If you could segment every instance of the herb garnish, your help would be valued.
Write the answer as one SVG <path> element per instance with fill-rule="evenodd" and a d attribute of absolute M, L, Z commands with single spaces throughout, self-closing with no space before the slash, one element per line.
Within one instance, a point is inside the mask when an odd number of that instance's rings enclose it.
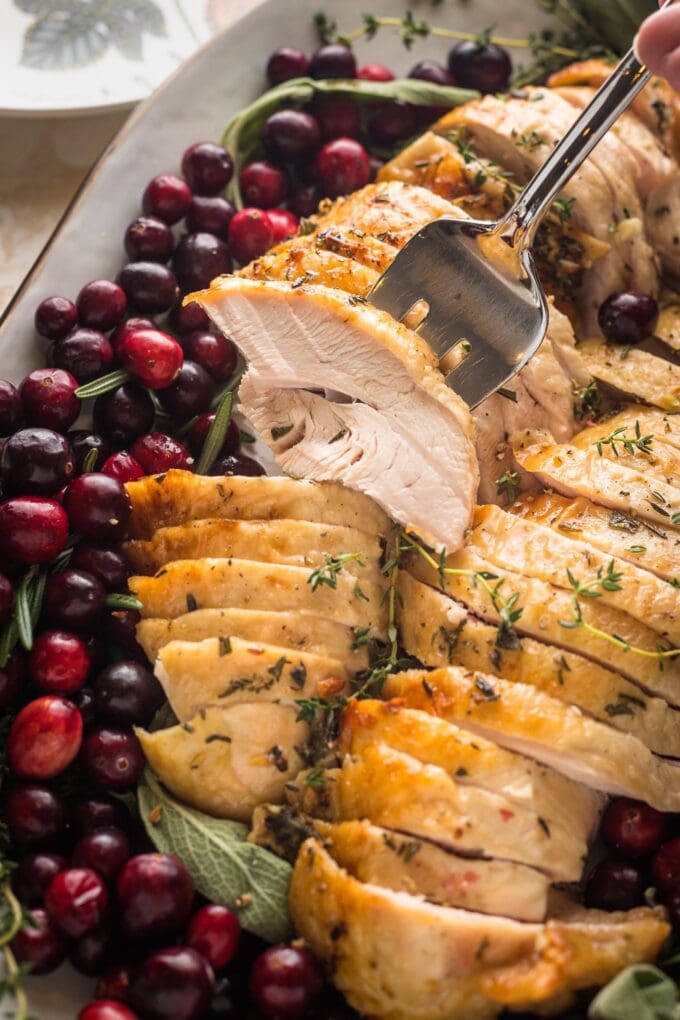
<path fill-rule="evenodd" d="M 641 453 L 649 456 L 652 452 L 653 434 L 642 436 L 639 421 L 636 420 L 634 428 L 634 437 L 627 436 L 628 426 L 624 425 L 615 429 L 608 435 L 600 437 L 595 443 L 599 456 L 603 457 L 604 447 L 609 446 L 616 457 L 620 456 L 618 445 L 622 446 L 625 452 L 630 455 Z"/>
<path fill-rule="evenodd" d="M 314 570 L 308 577 L 308 581 L 313 591 L 324 585 L 337 590 L 337 579 L 339 574 L 348 562 L 357 562 L 361 567 L 366 566 L 361 553 L 356 553 L 341 553 L 336 556 L 324 555 L 325 565 Z"/>
<path fill-rule="evenodd" d="M 500 477 L 496 479 L 497 493 L 500 496 L 506 496 L 508 504 L 514 503 L 518 495 L 521 479 L 520 472 L 516 470 L 506 470 Z"/>

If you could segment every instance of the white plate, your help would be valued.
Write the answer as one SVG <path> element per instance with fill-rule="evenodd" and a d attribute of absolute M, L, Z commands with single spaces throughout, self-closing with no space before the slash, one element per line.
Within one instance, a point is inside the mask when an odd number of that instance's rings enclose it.
<path fill-rule="evenodd" d="M 114 277 L 121 265 L 121 241 L 126 224 L 138 213 L 141 194 L 149 178 L 161 171 L 177 171 L 183 148 L 198 139 L 219 139 L 229 117 L 256 97 L 264 86 L 263 68 L 270 50 L 285 43 L 311 51 L 318 43 L 311 19 L 320 6 L 347 31 L 357 27 L 367 6 L 378 15 L 390 15 L 411 5 L 416 15 L 442 26 L 477 32 L 494 23 L 497 32 L 522 37 L 546 22 L 530 0 L 456 0 L 437 7 L 421 0 L 409 5 L 395 0 L 277 0 L 232 0 L 232 4 L 249 12 L 201 50 L 137 110 L 100 160 L 0 324 L 0 374 L 17 380 L 42 361 L 44 348 L 33 327 L 34 309 L 41 299 L 52 294 L 75 295 L 84 282 L 95 277 Z M 56 975 L 30 981 L 31 1015 L 40 1020 L 72 1020 L 92 990 L 92 982 L 63 969 Z M 404 74 L 415 61 L 426 56 L 443 59 L 451 42 L 435 37 L 417 41 L 409 53 L 403 48 L 394 32 L 383 28 L 375 41 L 357 45 L 359 60 L 383 62 Z M 193 10 L 203 6 L 203 0 L 186 0 Z"/>

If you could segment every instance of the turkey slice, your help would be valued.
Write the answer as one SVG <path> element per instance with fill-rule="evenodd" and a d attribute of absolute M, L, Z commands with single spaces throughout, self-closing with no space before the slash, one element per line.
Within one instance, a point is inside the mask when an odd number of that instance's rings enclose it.
<path fill-rule="evenodd" d="M 645 401 L 667 411 L 680 411 L 680 366 L 637 348 L 603 343 L 597 340 L 589 340 L 579 344 L 578 351 L 585 365 L 595 379 L 606 384 L 629 398 Z"/>
<path fill-rule="evenodd" d="M 347 293 L 363 296 L 372 288 L 379 276 L 379 268 L 370 268 L 354 258 L 328 251 L 315 244 L 305 243 L 305 238 L 294 238 L 295 242 L 282 250 L 276 249 L 258 259 L 239 272 L 241 276 L 257 280 L 280 280 L 293 283 L 303 278 L 325 286 L 341 289 Z"/>
<path fill-rule="evenodd" d="M 680 451 L 665 441 L 664 437 L 651 432 L 643 431 L 641 421 L 628 413 L 626 423 L 614 424 L 621 416 L 617 415 L 614 419 L 606 419 L 579 432 L 572 440 L 573 444 L 583 449 L 595 446 L 599 455 L 637 470 L 641 470 L 667 484 L 672 485 L 680 478 Z"/>
<path fill-rule="evenodd" d="M 655 329 L 654 334 L 668 346 L 676 352 L 680 351 L 680 304 L 671 297 L 670 302 L 661 308 Z"/>

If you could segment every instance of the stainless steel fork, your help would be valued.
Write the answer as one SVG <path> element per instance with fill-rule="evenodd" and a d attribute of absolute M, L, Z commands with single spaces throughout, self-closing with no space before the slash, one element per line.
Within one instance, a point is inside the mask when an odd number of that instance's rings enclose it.
<path fill-rule="evenodd" d="M 640 63 L 631 48 L 502 220 L 494 222 L 444 217 L 425 226 L 404 247 L 375 285 L 368 299 L 398 320 L 420 318 L 416 329 L 437 354 L 448 384 L 471 408 L 508 382 L 528 361 L 540 345 L 547 329 L 548 308 L 531 249 L 538 225 L 551 204 L 605 134 L 648 82 L 652 73 Z"/>

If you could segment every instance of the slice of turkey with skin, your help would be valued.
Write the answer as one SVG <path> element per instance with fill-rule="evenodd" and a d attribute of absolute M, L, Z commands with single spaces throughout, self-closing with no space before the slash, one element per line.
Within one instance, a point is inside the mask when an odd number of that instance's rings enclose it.
<path fill-rule="evenodd" d="M 651 434 L 675 450 L 680 450 L 680 413 L 674 412 L 664 412 L 663 410 L 642 405 L 630 405 L 622 411 L 601 421 L 597 426 L 610 431 L 625 425 L 630 431 L 635 430 L 635 426 L 638 422 L 643 434 Z"/>
<path fill-rule="evenodd" d="M 675 352 L 680 352 L 680 305 L 676 292 L 672 291 L 663 295 L 658 320 L 653 334 Z"/>
<path fill-rule="evenodd" d="M 306 470 L 300 473 L 320 481 L 332 479 L 369 494 L 395 519 L 418 530 L 432 546 L 457 549 L 469 524 L 479 479 L 472 420 L 465 404 L 446 385 L 428 346 L 416 335 L 379 310 L 330 289 L 308 286 L 295 287 L 225 277 L 209 290 L 194 296 L 222 331 L 233 338 L 251 365 L 241 392 L 244 412 L 259 426 L 278 393 L 293 389 L 298 420 L 276 421 L 284 409 L 280 405 L 272 411 L 272 424 L 261 435 L 273 448 L 284 470 L 292 470 L 293 448 L 303 443 Z M 316 396 L 313 409 L 304 406 L 299 390 L 321 387 L 334 390 L 359 402 L 335 405 Z M 320 442 L 304 443 L 306 428 L 313 428 L 323 412 Z"/>
<path fill-rule="evenodd" d="M 434 714 L 510 749 L 546 764 L 577 782 L 604 793 L 640 799 L 661 811 L 676 811 L 680 805 L 680 764 L 656 757 L 635 737 L 617 731 L 533 687 L 456 667 L 450 667 L 429 672 L 415 670 L 387 677 L 383 692 L 386 698 L 400 699 L 404 705 Z"/>
<path fill-rule="evenodd" d="M 606 344 L 596 339 L 582 342 L 578 347 L 578 352 L 591 375 L 628 399 L 641 400 L 667 411 L 680 411 L 680 366 L 646 351 L 621 345 Z"/>
<path fill-rule="evenodd" d="M 643 432 L 641 423 L 635 418 L 621 425 L 614 425 L 606 420 L 582 430 L 571 438 L 571 442 L 582 449 L 587 449 L 594 446 L 599 454 L 611 461 L 617 461 L 635 470 L 641 470 L 667 484 L 672 485 L 680 478 L 680 451 L 665 441 L 663 437 L 652 433 Z"/>
<path fill-rule="evenodd" d="M 515 642 L 499 642 L 498 628 L 477 618 L 447 595 L 417 580 L 407 571 L 400 571 L 398 584 L 401 601 L 396 604 L 400 637 L 405 650 L 425 665 L 434 668 L 456 665 L 493 674 L 507 680 L 531 685 L 565 703 L 575 705 L 587 714 L 615 728 L 638 738 L 655 753 L 663 756 L 680 758 L 680 711 L 671 708 L 665 700 L 651 696 L 620 675 L 572 651 L 525 636 Z"/>

